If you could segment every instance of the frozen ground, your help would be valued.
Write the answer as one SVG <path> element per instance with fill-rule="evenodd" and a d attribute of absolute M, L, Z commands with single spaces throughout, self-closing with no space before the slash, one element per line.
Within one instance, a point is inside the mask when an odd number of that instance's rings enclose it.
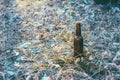
<path fill-rule="evenodd" d="M 115 6 L 108 9 L 104 9 L 102 5 L 95 5 L 92 0 L 0 0 L 0 80 L 120 80 L 120 23 L 120 8 Z M 84 46 L 85 50 L 84 54 L 87 56 L 80 60 L 73 57 L 73 42 L 75 31 L 75 25 L 76 21 L 80 21 L 82 24 L 82 34 L 84 38 Z"/>

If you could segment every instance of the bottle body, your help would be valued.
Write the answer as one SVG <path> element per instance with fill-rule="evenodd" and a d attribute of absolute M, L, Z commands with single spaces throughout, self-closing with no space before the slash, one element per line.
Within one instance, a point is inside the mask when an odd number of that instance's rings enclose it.
<path fill-rule="evenodd" d="M 74 41 L 74 57 L 81 57 L 83 54 L 83 37 L 81 36 L 75 36 Z"/>

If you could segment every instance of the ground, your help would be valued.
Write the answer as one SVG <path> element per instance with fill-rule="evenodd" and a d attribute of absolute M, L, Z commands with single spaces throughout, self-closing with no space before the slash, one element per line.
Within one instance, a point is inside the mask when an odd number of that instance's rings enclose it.
<path fill-rule="evenodd" d="M 0 0 L 0 80 L 120 80 L 120 41 L 120 10 L 119 6 L 113 6 L 111 4 L 109 8 L 104 5 L 99 4 L 99 5 L 95 4 L 93 0 Z M 79 21 L 82 25 L 82 35 L 84 39 L 84 53 L 85 57 L 77 58 L 73 57 L 74 52 L 73 47 L 73 42 L 75 34 L 75 23 Z"/>

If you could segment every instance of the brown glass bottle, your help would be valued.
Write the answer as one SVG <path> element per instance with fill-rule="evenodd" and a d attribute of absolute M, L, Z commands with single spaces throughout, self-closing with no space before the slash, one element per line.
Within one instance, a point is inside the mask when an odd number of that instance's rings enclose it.
<path fill-rule="evenodd" d="M 81 57 L 83 54 L 83 38 L 81 34 L 81 26 L 80 22 L 77 22 L 76 25 L 76 34 L 74 38 L 74 57 Z"/>

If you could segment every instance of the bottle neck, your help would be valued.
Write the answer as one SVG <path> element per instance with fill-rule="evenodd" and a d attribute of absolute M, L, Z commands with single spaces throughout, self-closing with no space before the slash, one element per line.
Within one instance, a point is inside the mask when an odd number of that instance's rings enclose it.
<path fill-rule="evenodd" d="M 76 36 L 81 36 L 81 26 L 80 22 L 77 22 L 76 25 Z"/>

